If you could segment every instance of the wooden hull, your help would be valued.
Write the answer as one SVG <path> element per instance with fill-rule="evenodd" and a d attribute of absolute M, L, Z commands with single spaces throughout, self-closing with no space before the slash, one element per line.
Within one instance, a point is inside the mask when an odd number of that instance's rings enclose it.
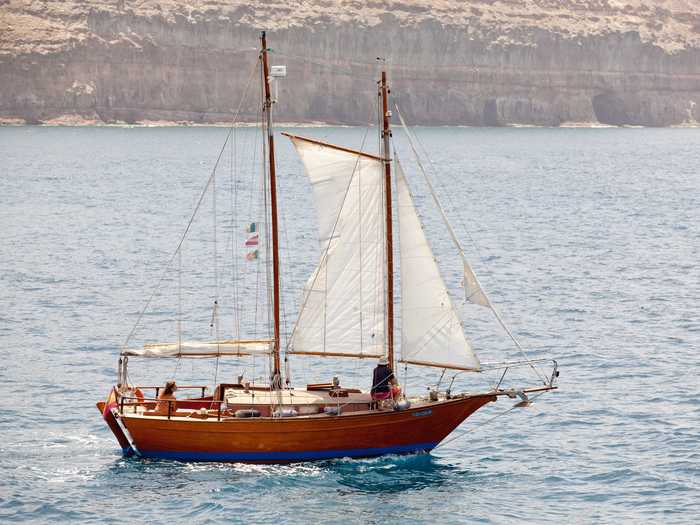
<path fill-rule="evenodd" d="M 496 400 L 495 395 L 480 395 L 429 403 L 401 411 L 370 411 L 333 416 L 317 416 L 282 418 L 233 418 L 220 420 L 208 419 L 154 417 L 124 414 L 121 420 L 138 452 L 142 457 L 195 461 L 274 463 L 315 460 L 342 457 L 369 457 L 387 454 L 403 454 L 431 450 L 466 418 L 487 403 Z"/>
<path fill-rule="evenodd" d="M 103 417 L 103 418 L 121 446 L 123 454 L 127 457 L 132 456 L 134 452 L 128 437 L 120 426 L 115 415 L 117 411 L 117 393 L 113 387 L 104 402 L 98 402 L 96 405 Z"/>

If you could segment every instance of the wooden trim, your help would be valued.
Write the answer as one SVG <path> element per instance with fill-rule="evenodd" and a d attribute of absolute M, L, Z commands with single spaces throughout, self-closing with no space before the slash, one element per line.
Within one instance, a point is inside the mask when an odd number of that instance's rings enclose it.
<path fill-rule="evenodd" d="M 525 393 L 532 393 L 550 391 L 559 389 L 558 388 L 558 386 L 545 386 L 541 387 L 537 387 L 527 388 L 521 390 Z"/>
<path fill-rule="evenodd" d="M 471 368 L 455 366 L 446 365 L 438 363 L 432 362 L 413 361 L 407 360 L 400 360 L 399 363 L 404 363 L 417 365 L 424 366 L 428 366 L 440 368 L 444 368 L 457 370 L 475 372 L 479 372 L 482 371 L 478 368 Z"/>
<path fill-rule="evenodd" d="M 290 351 L 289 354 L 294 355 L 326 356 L 331 357 L 344 357 L 361 358 L 378 359 L 382 357 L 382 355 L 354 354 L 349 354 L 333 352 L 316 352 L 294 351 Z"/>
<path fill-rule="evenodd" d="M 288 133 L 289 132 L 281 132 L 281 134 L 290 138 L 308 142 L 314 144 L 345 152 L 355 154 L 367 158 L 378 161 L 384 161 L 381 157 L 357 150 L 336 145 L 332 144 L 319 140 L 300 136 Z"/>

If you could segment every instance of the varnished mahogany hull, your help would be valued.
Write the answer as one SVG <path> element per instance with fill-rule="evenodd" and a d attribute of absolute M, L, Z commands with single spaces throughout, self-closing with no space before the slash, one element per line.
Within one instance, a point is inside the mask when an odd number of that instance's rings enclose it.
<path fill-rule="evenodd" d="M 337 416 L 211 420 L 150 418 L 124 415 L 122 421 L 128 431 L 139 454 L 148 458 L 163 458 L 187 461 L 208 461 L 274 463 L 315 460 L 342 457 L 369 457 L 387 454 L 403 454 L 431 450 L 465 419 L 488 402 L 497 400 L 494 395 L 483 395 L 436 402 L 402 411 L 375 411 Z"/>

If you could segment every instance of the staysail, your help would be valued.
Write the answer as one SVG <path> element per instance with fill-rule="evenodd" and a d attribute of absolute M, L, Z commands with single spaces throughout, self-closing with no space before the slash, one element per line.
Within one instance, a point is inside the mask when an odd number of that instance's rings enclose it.
<path fill-rule="evenodd" d="M 298 321 L 290 340 L 289 351 L 293 353 L 361 357 L 378 357 L 385 353 L 385 280 L 386 256 L 384 249 L 383 165 L 379 157 L 288 134 L 303 163 L 312 185 L 319 221 L 321 260 L 306 285 Z"/>
<path fill-rule="evenodd" d="M 424 232 L 400 164 L 396 162 L 396 172 L 400 253 L 402 328 L 402 361 L 410 363 L 468 370 L 480 370 L 480 364 L 465 335 L 457 313 L 454 309 L 433 254 Z"/>

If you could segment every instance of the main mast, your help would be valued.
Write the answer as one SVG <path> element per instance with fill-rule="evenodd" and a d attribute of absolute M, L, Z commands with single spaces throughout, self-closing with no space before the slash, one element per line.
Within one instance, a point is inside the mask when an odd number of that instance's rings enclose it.
<path fill-rule="evenodd" d="M 393 287 L 393 248 L 392 215 L 391 174 L 390 141 L 391 134 L 390 127 L 390 118 L 391 114 L 388 108 L 388 95 L 390 91 L 387 84 L 386 71 L 381 71 L 380 92 L 382 111 L 382 129 L 381 136 L 383 140 L 383 150 L 382 154 L 385 174 L 384 180 L 385 198 L 386 245 L 387 261 L 387 355 L 390 368 L 394 369 L 394 336 Z"/>
<path fill-rule="evenodd" d="M 271 115 L 272 103 L 269 74 L 268 52 L 265 31 L 261 33 L 263 78 L 265 99 L 264 108 L 266 119 L 269 160 L 270 201 L 271 209 L 272 262 L 273 272 L 273 316 L 274 320 L 273 353 L 274 364 L 271 379 L 271 388 L 281 388 L 280 361 L 280 289 L 279 260 L 278 229 L 275 161 L 274 140 Z"/>

